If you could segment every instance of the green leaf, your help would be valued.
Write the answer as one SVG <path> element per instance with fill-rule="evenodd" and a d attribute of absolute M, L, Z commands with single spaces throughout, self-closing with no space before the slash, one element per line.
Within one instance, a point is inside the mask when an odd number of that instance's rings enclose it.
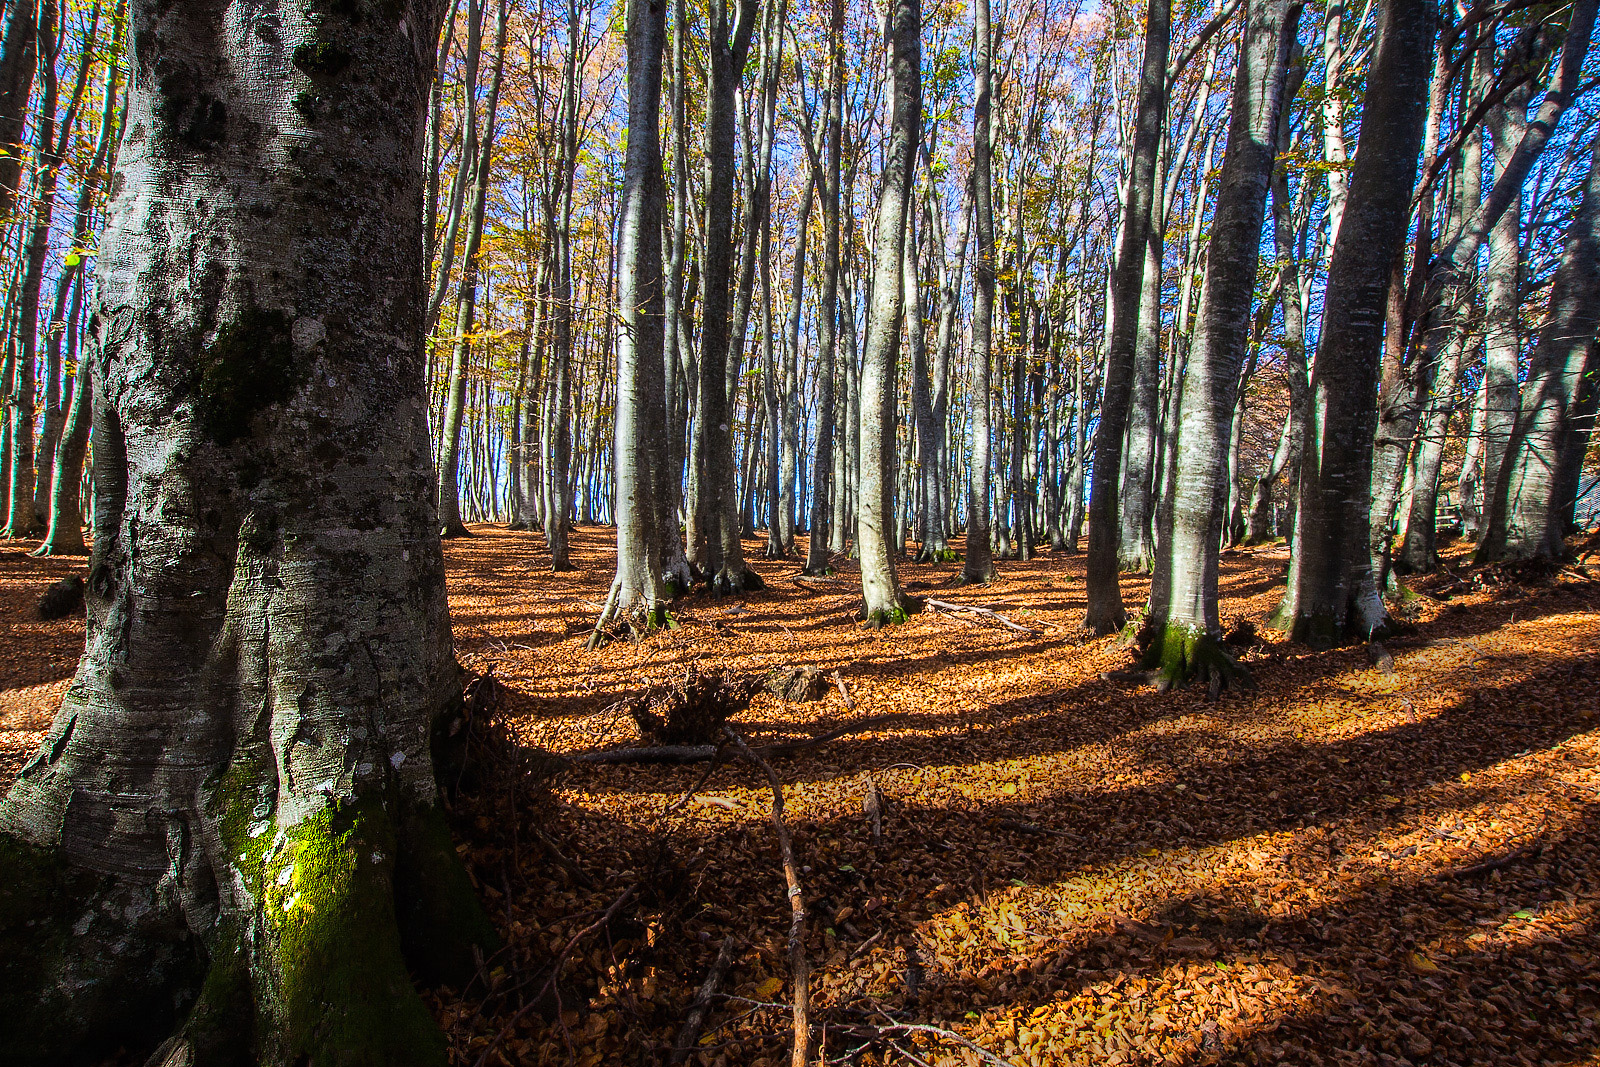
<path fill-rule="evenodd" d="M 1536 916 L 1533 911 L 1526 909 L 1522 909 L 1512 913 L 1511 917 L 1516 919 L 1527 920 L 1532 919 Z"/>
<path fill-rule="evenodd" d="M 856 869 L 851 865 L 847 864 L 841 864 L 838 869 L 844 872 L 855 872 Z"/>

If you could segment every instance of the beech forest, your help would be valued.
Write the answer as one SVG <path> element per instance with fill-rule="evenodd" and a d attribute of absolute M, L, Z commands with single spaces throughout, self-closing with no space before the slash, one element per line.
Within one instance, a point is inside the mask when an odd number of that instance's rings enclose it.
<path fill-rule="evenodd" d="M 1210 1064 L 1564 1067 L 1600 1063 L 1600 140 L 1597 0 L 94 0 L 0 0 L 0 1064 L 102 1067 L 1197 1067 Z"/>

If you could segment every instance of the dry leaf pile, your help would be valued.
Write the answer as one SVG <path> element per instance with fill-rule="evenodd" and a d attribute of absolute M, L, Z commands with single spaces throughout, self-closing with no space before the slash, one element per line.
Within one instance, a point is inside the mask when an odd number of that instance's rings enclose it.
<path fill-rule="evenodd" d="M 551 575 L 540 536 L 483 527 L 447 548 L 458 654 L 470 672 L 496 678 L 496 720 L 531 758 L 456 800 L 462 853 L 506 944 L 469 988 L 429 993 L 459 1064 L 664 1064 L 726 938 L 735 956 L 686 1059 L 710 1067 L 788 1063 L 788 903 L 771 826 L 767 780 L 735 757 L 684 765 L 575 763 L 562 756 L 647 743 L 629 710 L 653 687 L 681 683 L 687 669 L 759 677 L 804 666 L 841 679 L 819 701 L 787 702 L 761 691 L 732 720 L 753 745 L 775 745 L 892 714 L 875 727 L 777 758 L 809 913 L 812 1014 L 828 1062 L 967 1064 L 1571 1064 L 1600 1062 L 1600 932 L 1594 912 L 1600 865 L 1600 586 L 1582 566 L 1540 576 L 1469 573 L 1458 550 L 1443 573 L 1415 583 L 1415 631 L 1377 648 L 1314 654 L 1265 628 L 1288 558 L 1281 546 L 1223 556 L 1224 616 L 1257 626 L 1263 640 L 1243 651 L 1260 689 L 1211 703 L 1196 689 L 1160 694 L 1121 679 L 1130 655 L 1111 639 L 1084 639 L 1082 557 L 1001 563 L 1001 579 L 984 590 L 947 587 L 959 564 L 902 567 L 911 592 L 997 611 L 1029 633 L 969 613 L 933 612 L 878 632 L 855 624 L 856 573 L 846 560 L 836 581 L 798 581 L 798 562 L 756 562 L 769 588 L 737 601 L 694 594 L 672 607 L 677 629 L 588 652 L 582 647 L 611 577 L 611 530 L 576 530 L 573 573 Z M 53 623 L 25 633 L 13 612 L 0 720 L 6 757 L 38 736 L 70 669 L 27 665 L 60 654 Z M 58 571 L 0 550 L 0 598 L 45 587 Z M 1145 588 L 1124 582 L 1130 608 Z"/>

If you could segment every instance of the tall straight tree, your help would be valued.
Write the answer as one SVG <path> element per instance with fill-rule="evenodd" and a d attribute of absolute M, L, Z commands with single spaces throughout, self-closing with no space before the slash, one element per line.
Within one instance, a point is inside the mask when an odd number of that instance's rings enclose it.
<path fill-rule="evenodd" d="M 989 516 L 991 485 L 991 400 L 992 332 L 996 278 L 996 261 L 992 177 L 993 36 L 989 0 L 976 0 L 974 7 L 974 83 L 972 190 L 976 246 L 971 344 L 972 376 L 970 390 L 971 416 L 971 456 L 967 490 L 966 554 L 961 580 L 975 584 L 986 584 L 995 578 Z"/>
<path fill-rule="evenodd" d="M 891 542 L 899 536 L 893 512 L 898 352 L 905 306 L 904 278 L 907 223 L 915 193 L 915 165 L 921 137 L 921 0 L 893 0 L 887 24 L 891 94 L 891 120 L 876 222 L 872 288 L 860 381 L 861 437 L 860 497 L 857 530 L 863 589 L 862 617 L 874 626 L 903 621 L 914 605 L 899 588 L 894 561 L 902 546 Z M 923 328 L 920 318 L 909 326 L 920 334 Z"/>
<path fill-rule="evenodd" d="M 1352 634 L 1367 638 L 1386 623 L 1386 612 L 1377 591 L 1368 548 L 1372 440 L 1377 421 L 1376 398 L 1391 266 L 1403 251 L 1425 117 L 1434 37 L 1434 14 L 1429 0 L 1385 0 L 1380 7 L 1377 43 L 1363 98 L 1362 126 L 1326 285 L 1322 331 L 1312 369 L 1310 417 L 1301 462 L 1299 501 L 1288 589 L 1276 618 L 1281 628 L 1315 647 L 1331 647 Z"/>
<path fill-rule="evenodd" d="M 700 531 L 705 540 L 703 560 L 707 583 L 716 593 L 729 594 L 761 587 L 761 578 L 744 563 L 727 378 L 729 356 L 737 97 L 759 8 L 757 0 L 711 0 L 708 12 L 708 84 L 705 126 L 706 148 L 701 340 L 694 458 L 699 478 Z"/>
<path fill-rule="evenodd" d="M 443 439 L 443 453 L 440 458 L 437 496 L 443 537 L 460 537 L 469 534 L 461 518 L 459 487 L 462 419 L 464 415 L 468 364 L 473 348 L 472 336 L 476 319 L 482 239 L 487 213 L 488 197 L 498 102 L 503 73 L 507 28 L 508 0 L 498 0 L 493 64 L 483 123 L 480 128 L 476 119 L 476 105 L 470 93 L 465 106 L 468 123 L 468 137 L 475 145 L 471 203 L 468 209 L 468 226 L 456 304 Z M 469 23 L 476 24 L 481 18 L 477 0 L 469 0 Z"/>
<path fill-rule="evenodd" d="M 128 119 L 94 297 L 96 515 L 85 656 L 47 737 L 0 807 L 0 1059 L 9 1064 L 76 1062 L 172 1037 L 154 1063 L 445 1065 L 445 1045 L 407 970 L 466 982 L 493 939 L 453 849 L 439 806 L 431 739 L 460 704 L 433 495 L 423 387 L 422 141 L 441 3 L 381 1 L 285 5 L 269 13 L 249 2 L 131 3 Z"/>
<path fill-rule="evenodd" d="M 817 424 L 811 485 L 812 503 L 808 527 L 809 541 L 804 574 L 819 577 L 828 573 L 833 522 L 834 496 L 844 493 L 844 486 L 835 482 L 834 474 L 837 430 L 835 383 L 842 378 L 838 331 L 839 275 L 841 264 L 841 150 L 845 77 L 844 54 L 844 0 L 830 0 L 829 53 L 823 159 L 821 171 L 815 179 L 821 190 L 823 213 L 823 260 L 818 312 Z"/>
<path fill-rule="evenodd" d="M 665 464 L 666 424 L 663 357 L 664 337 L 664 297 L 660 227 L 665 192 L 659 126 L 667 0 L 629 0 L 626 18 L 628 69 L 628 136 L 620 207 L 618 303 L 621 326 L 617 339 L 617 389 L 615 405 L 614 494 L 618 544 L 616 577 L 596 635 L 615 618 L 628 619 L 642 632 L 662 623 L 667 592 L 662 582 L 659 496 L 667 477 L 678 477 Z"/>
<path fill-rule="evenodd" d="M 1085 628 L 1100 635 L 1120 630 L 1127 621 L 1119 584 L 1119 482 L 1132 387 L 1143 275 L 1155 197 L 1156 169 L 1166 105 L 1167 62 L 1170 49 L 1170 0 L 1149 0 L 1136 116 L 1130 155 L 1128 185 L 1123 202 L 1121 237 L 1111 287 L 1110 328 L 1099 423 L 1095 434 L 1089 517 Z"/>
<path fill-rule="evenodd" d="M 1301 7 L 1286 0 L 1248 0 L 1239 44 L 1228 136 L 1215 206 L 1197 331 L 1178 390 L 1175 463 L 1168 475 L 1170 491 L 1143 634 L 1146 664 L 1160 670 L 1167 685 L 1204 675 L 1214 690 L 1224 684 L 1233 668 L 1222 648 L 1217 586 L 1220 548 L 1230 485 L 1230 444 L 1242 364 L 1250 344 L 1251 314 L 1268 191 L 1273 173 L 1288 70 Z"/>

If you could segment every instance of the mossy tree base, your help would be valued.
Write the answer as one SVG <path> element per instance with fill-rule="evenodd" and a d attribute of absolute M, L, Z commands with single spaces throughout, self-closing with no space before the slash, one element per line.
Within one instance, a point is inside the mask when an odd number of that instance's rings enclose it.
<path fill-rule="evenodd" d="M 1212 634 L 1200 628 L 1169 623 L 1152 632 L 1148 630 L 1140 636 L 1145 648 L 1140 661 L 1141 668 L 1157 672 L 1157 689 L 1162 692 L 1197 680 L 1205 685 L 1213 700 L 1225 689 L 1255 689 L 1255 683 L 1248 670 L 1234 660 L 1223 645 L 1220 635 Z"/>
<path fill-rule="evenodd" d="M 253 819 L 227 775 L 213 792 L 217 821 L 207 834 L 223 853 L 211 858 L 216 901 L 180 900 L 196 888 L 88 872 L 65 863 L 53 852 L 0 834 L 0 1008 L 8 1021 L 0 1040 L 0 1063 L 23 1065 L 83 1062 L 123 1047 L 155 1046 L 151 1067 L 299 1067 L 305 1065 L 444 1067 L 445 1042 L 409 975 L 463 986 L 498 941 L 462 869 L 438 809 L 414 810 L 396 831 L 389 806 L 375 800 L 327 805 L 288 828 Z"/>
<path fill-rule="evenodd" d="M 924 599 L 899 593 L 895 603 L 885 606 L 869 606 L 864 599 L 857 610 L 857 619 L 866 623 L 872 629 L 881 629 L 887 626 L 901 624 L 909 620 L 910 616 L 921 613 L 925 607 Z"/>

